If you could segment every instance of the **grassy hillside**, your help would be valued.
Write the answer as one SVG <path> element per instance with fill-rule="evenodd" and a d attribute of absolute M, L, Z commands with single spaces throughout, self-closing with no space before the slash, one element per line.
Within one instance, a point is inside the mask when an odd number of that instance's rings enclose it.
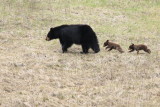
<path fill-rule="evenodd" d="M 0 106 L 5 107 L 61 107 L 86 107 L 90 106 L 103 107 L 160 107 L 160 25 L 160 0 L 0 0 Z M 50 28 L 63 24 L 89 24 L 95 31 L 99 40 L 101 52 L 95 55 L 90 49 L 91 53 L 86 55 L 78 53 L 81 51 L 81 46 L 73 45 L 66 54 L 62 54 L 61 47 L 58 40 L 47 42 L 45 38 Z M 136 52 L 128 53 L 128 47 L 131 43 L 140 44 L 140 43 L 145 44 L 151 49 L 152 53 L 148 54 L 141 51 L 138 56 Z M 120 44 L 125 52 L 126 53 L 121 54 L 116 50 L 108 52 L 103 48 L 103 44 L 107 39 Z"/>

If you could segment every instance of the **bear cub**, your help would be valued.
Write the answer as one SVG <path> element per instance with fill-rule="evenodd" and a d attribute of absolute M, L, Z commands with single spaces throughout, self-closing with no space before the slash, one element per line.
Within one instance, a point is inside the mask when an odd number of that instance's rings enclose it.
<path fill-rule="evenodd" d="M 114 43 L 109 41 L 108 39 L 104 44 L 103 47 L 106 47 L 107 50 L 109 48 L 108 52 L 109 51 L 111 51 L 113 49 L 117 50 L 121 53 L 123 53 L 124 52 L 119 44 Z"/>
<path fill-rule="evenodd" d="M 151 52 L 151 50 L 147 48 L 147 46 L 142 44 L 136 45 L 132 43 L 129 47 L 129 49 L 130 51 L 128 52 L 133 52 L 135 49 L 137 52 L 138 55 L 139 53 L 139 51 L 142 50 L 150 54 Z"/>

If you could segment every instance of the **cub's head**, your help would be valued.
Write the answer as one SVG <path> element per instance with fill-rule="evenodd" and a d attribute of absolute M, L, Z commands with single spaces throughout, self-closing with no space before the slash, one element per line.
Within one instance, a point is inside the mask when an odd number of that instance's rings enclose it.
<path fill-rule="evenodd" d="M 47 35 L 46 40 L 49 41 L 53 39 L 57 39 L 58 37 L 58 32 L 57 34 L 58 31 L 54 28 L 50 28 L 50 30 Z"/>
<path fill-rule="evenodd" d="M 134 50 L 134 44 L 133 43 L 129 46 L 129 50 Z"/>
<path fill-rule="evenodd" d="M 109 42 L 109 40 L 108 40 L 105 42 L 104 43 L 103 47 L 107 46 Z"/>

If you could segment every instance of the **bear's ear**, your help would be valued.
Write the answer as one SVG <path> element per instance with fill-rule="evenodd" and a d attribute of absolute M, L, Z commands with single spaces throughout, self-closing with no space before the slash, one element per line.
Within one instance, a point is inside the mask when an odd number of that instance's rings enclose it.
<path fill-rule="evenodd" d="M 131 45 L 134 45 L 132 42 Z"/>
<path fill-rule="evenodd" d="M 50 30 L 53 30 L 53 28 L 50 28 Z"/>
<path fill-rule="evenodd" d="M 106 41 L 109 42 L 109 40 Z"/>

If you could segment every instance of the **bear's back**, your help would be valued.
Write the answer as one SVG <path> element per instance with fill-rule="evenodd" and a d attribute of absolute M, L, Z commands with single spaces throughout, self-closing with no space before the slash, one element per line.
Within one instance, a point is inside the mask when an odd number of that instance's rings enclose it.
<path fill-rule="evenodd" d="M 72 42 L 76 44 L 81 44 L 81 43 L 84 39 L 85 37 L 85 41 L 87 37 L 91 35 L 87 35 L 90 33 L 93 33 L 92 28 L 91 30 L 90 26 L 86 25 L 66 25 L 68 26 L 61 27 L 61 32 L 60 30 L 61 34 L 61 37 L 59 37 L 63 39 L 63 40 Z"/>

